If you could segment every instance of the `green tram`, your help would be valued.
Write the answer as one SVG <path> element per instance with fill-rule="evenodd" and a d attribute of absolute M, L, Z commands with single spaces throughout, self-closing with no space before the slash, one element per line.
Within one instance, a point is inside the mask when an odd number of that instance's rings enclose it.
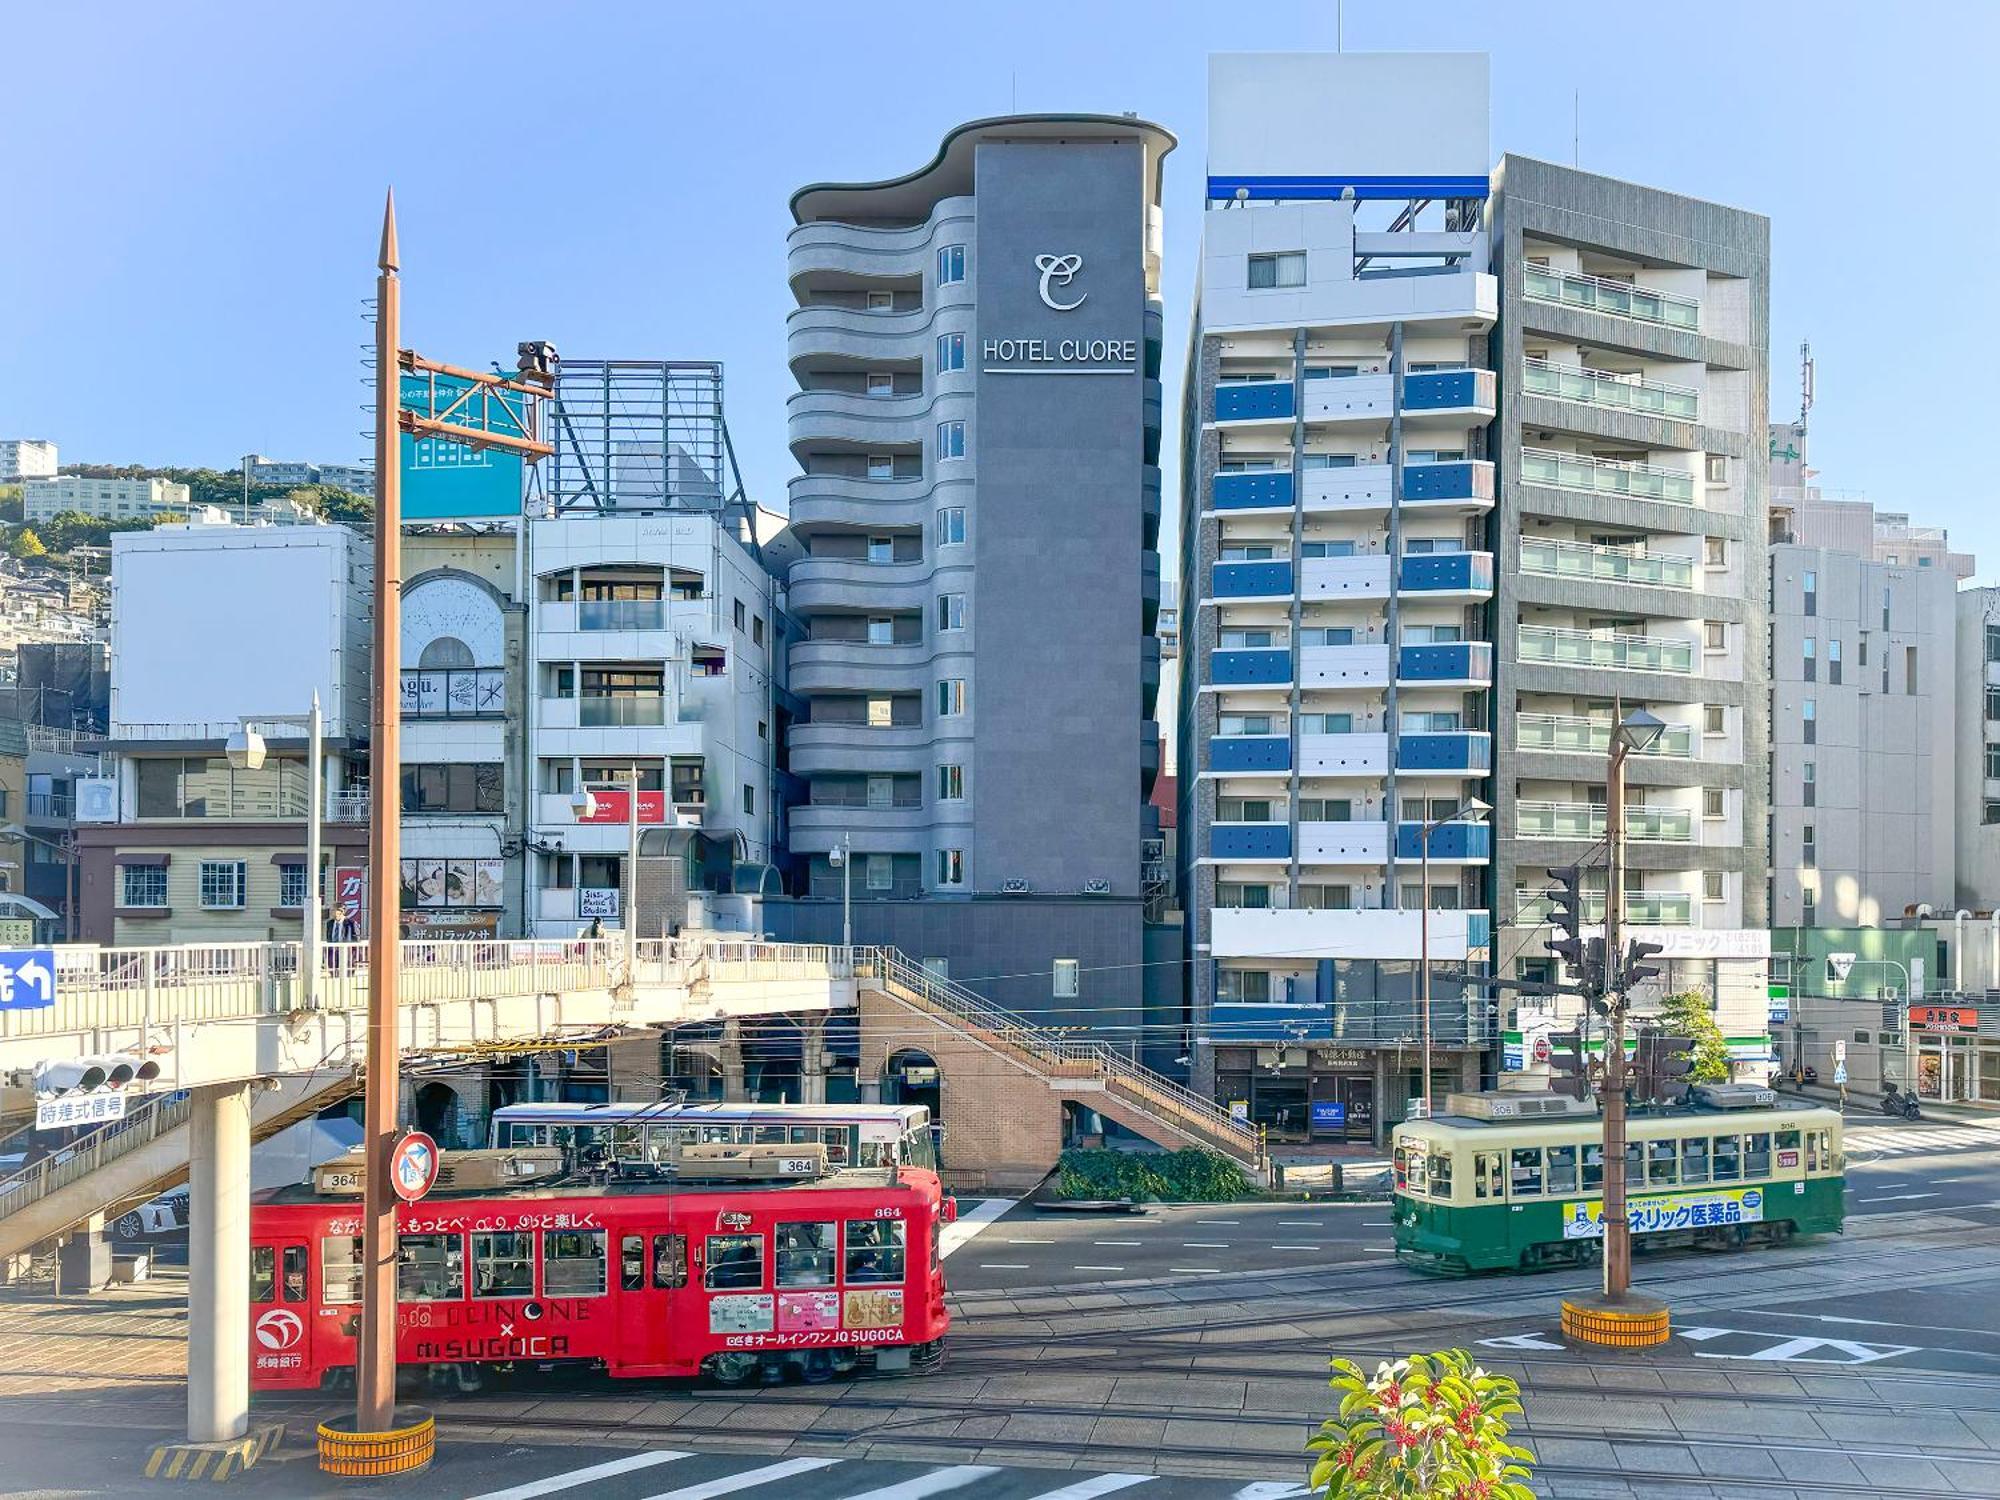
<path fill-rule="evenodd" d="M 1393 1133 L 1393 1238 L 1400 1258 L 1431 1270 L 1459 1272 L 1590 1264 L 1602 1258 L 1603 1127 L 1595 1105 L 1556 1095 L 1501 1092 L 1448 1095 L 1444 1114 L 1397 1125 Z M 1625 1176 L 1635 1249 L 1686 1246 L 1717 1249 L 1843 1230 L 1844 1166 L 1841 1117 L 1830 1109 L 1779 1104 L 1772 1091 L 1743 1085 L 1697 1086 L 1686 1107 L 1630 1115 Z"/>

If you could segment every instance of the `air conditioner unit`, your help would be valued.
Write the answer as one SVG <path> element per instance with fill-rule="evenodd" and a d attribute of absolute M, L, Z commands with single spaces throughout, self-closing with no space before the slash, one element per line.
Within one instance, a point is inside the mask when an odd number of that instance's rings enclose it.
<path fill-rule="evenodd" d="M 1082 895 L 1109 895 L 1111 891 L 1111 884 L 1108 879 L 1100 878 L 1092 878 L 1084 881 L 1082 885 Z"/>
<path fill-rule="evenodd" d="M 1032 890 L 1030 882 L 1023 877 L 1009 877 L 1002 880 L 999 887 L 1000 893 L 1008 895 L 1023 895 L 1030 894 Z"/>

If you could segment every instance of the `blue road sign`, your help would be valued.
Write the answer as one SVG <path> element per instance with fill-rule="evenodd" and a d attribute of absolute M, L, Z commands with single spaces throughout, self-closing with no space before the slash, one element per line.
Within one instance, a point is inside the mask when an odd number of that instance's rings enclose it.
<path fill-rule="evenodd" d="M 20 1010 L 48 1008 L 54 1006 L 56 994 L 56 969 L 53 950 L 48 948 L 0 950 L 0 1010 Z"/>

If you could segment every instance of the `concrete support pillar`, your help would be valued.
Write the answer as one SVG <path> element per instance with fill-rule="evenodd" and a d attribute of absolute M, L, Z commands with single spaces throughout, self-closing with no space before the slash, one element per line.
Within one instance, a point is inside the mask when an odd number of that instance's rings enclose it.
<path fill-rule="evenodd" d="M 191 1442 L 219 1442 L 243 1436 L 248 1431 L 250 1338 L 248 1292 L 250 1281 L 250 1087 L 242 1084 L 212 1085 L 194 1090 L 190 1120 L 190 1176 L 188 1371 L 188 1437 Z"/>
<path fill-rule="evenodd" d="M 823 1063 L 825 1051 L 825 1018 L 809 1018 L 800 1022 L 801 1050 L 801 1085 L 800 1102 L 806 1104 L 822 1104 L 826 1102 L 826 1081 Z"/>
<path fill-rule="evenodd" d="M 734 1018 L 724 1021 L 719 1049 L 719 1059 L 722 1071 L 723 1096 L 724 1102 L 741 1102 L 747 1098 L 742 1048 L 740 1022 Z"/>

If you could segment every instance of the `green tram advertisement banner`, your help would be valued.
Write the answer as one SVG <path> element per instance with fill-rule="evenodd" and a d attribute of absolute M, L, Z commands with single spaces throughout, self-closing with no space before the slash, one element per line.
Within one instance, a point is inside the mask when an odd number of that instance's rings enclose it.
<path fill-rule="evenodd" d="M 1636 1198 L 1627 1202 L 1631 1232 L 1636 1234 L 1742 1225 L 1763 1221 L 1765 1190 L 1754 1187 Z M 1602 1200 L 1590 1200 L 1564 1203 L 1563 1235 L 1566 1240 L 1600 1238 L 1604 1233 Z"/>

